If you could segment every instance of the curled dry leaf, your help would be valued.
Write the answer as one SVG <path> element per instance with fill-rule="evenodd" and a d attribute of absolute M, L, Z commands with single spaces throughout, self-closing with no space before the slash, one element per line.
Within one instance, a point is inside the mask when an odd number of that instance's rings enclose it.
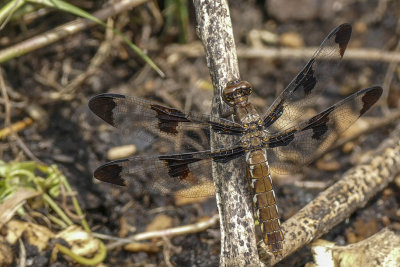
<path fill-rule="evenodd" d="M 87 256 L 92 255 L 98 252 L 100 245 L 100 240 L 96 239 L 89 233 L 85 231 L 80 227 L 76 225 L 72 225 L 56 235 L 57 238 L 61 238 L 65 240 L 71 247 L 71 251 L 77 255 L 82 256 Z"/>
<path fill-rule="evenodd" d="M 26 233 L 27 241 L 29 244 L 37 247 L 39 251 L 43 251 L 47 246 L 50 239 L 54 237 L 54 234 L 46 227 L 29 222 L 24 222 L 16 220 L 12 220 L 7 223 L 6 227 L 7 231 L 6 238 L 7 242 L 11 244 L 15 244 L 20 237 L 21 237 L 23 233 Z"/>

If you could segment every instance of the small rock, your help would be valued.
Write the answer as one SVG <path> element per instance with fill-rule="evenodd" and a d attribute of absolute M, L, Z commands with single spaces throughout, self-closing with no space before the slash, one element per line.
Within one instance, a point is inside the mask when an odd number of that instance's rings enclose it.
<path fill-rule="evenodd" d="M 280 38 L 280 43 L 285 46 L 295 48 L 303 47 L 304 45 L 304 41 L 302 37 L 298 34 L 294 32 L 289 32 L 282 34 Z"/>
<path fill-rule="evenodd" d="M 173 219 L 170 217 L 166 215 L 160 214 L 159 216 L 158 214 L 148 226 L 147 224 L 146 231 L 152 231 L 163 230 L 169 228 L 171 228 L 173 224 Z"/>

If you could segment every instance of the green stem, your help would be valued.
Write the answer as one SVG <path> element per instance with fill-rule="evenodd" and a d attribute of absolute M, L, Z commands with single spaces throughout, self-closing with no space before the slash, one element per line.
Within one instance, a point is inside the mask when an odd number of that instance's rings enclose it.
<path fill-rule="evenodd" d="M 60 208 L 52 199 L 50 196 L 45 193 L 43 193 L 43 197 L 44 201 L 48 203 L 51 208 L 60 216 L 62 220 L 67 223 L 68 226 L 72 225 L 73 223 L 69 218 Z"/>
<path fill-rule="evenodd" d="M 67 228 L 68 225 L 62 220 L 58 218 L 57 217 L 50 214 L 49 213 L 48 217 L 52 222 L 58 225 L 59 225 L 59 227 L 63 229 Z"/>
<path fill-rule="evenodd" d="M 179 40 L 181 43 L 185 43 L 187 42 L 188 22 L 188 10 L 187 1 L 185 0 L 178 0 L 178 5 L 179 5 L 178 9 L 179 15 L 179 23 L 181 32 L 179 38 L 181 39 Z"/>
<path fill-rule="evenodd" d="M 10 1 L 6 4 L 0 9 L 0 24 L 3 24 L 8 18 L 12 16 L 13 13 L 17 10 L 23 5 L 25 4 L 25 1 L 23 0 L 12 0 L 14 1 Z"/>
<path fill-rule="evenodd" d="M 73 191 L 70 186 L 65 176 L 59 173 L 60 177 L 60 179 L 62 183 L 70 194 L 72 198 L 72 202 L 77 214 L 81 218 L 81 224 L 85 231 L 89 233 L 91 232 L 91 230 L 86 220 L 78 201 L 77 200 L 73 193 Z"/>
<path fill-rule="evenodd" d="M 91 259 L 87 258 L 77 255 L 71 251 L 71 250 L 64 246 L 60 244 L 56 244 L 56 246 L 59 250 L 62 253 L 68 256 L 74 260 L 78 263 L 83 265 L 87 265 L 91 266 L 96 265 L 102 262 L 103 262 L 107 255 L 107 251 L 103 243 L 99 240 L 100 243 L 98 253 L 92 258 Z"/>

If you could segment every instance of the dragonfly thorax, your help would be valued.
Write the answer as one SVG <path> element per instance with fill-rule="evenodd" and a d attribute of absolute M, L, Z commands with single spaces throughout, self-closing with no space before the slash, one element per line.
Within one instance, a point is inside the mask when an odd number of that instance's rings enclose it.
<path fill-rule="evenodd" d="M 243 147 L 250 150 L 259 149 L 264 147 L 265 132 L 258 130 L 257 131 L 253 131 L 249 132 L 245 135 L 243 137 L 241 140 Z"/>

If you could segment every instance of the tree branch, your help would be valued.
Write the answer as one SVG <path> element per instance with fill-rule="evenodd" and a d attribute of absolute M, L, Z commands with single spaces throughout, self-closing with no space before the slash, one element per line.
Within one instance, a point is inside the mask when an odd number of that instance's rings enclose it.
<path fill-rule="evenodd" d="M 246 174 L 243 161 L 243 168 L 238 167 L 235 160 L 228 163 L 220 164 L 213 162 L 213 176 L 216 189 L 216 198 L 220 216 L 221 238 L 221 249 L 220 266 L 260 266 L 256 244 L 253 214 L 252 213 L 252 204 L 249 198 L 249 190 L 247 182 Z M 236 80 L 240 78 L 238 67 L 236 51 L 232 29 L 229 9 L 225 0 L 194 0 L 197 22 L 197 33 L 204 46 L 208 66 L 214 88 L 214 94 L 212 110 L 212 114 L 216 116 L 220 116 L 224 108 L 221 93 L 228 81 Z M 211 145 L 229 143 L 229 137 L 212 133 L 211 140 Z"/>

